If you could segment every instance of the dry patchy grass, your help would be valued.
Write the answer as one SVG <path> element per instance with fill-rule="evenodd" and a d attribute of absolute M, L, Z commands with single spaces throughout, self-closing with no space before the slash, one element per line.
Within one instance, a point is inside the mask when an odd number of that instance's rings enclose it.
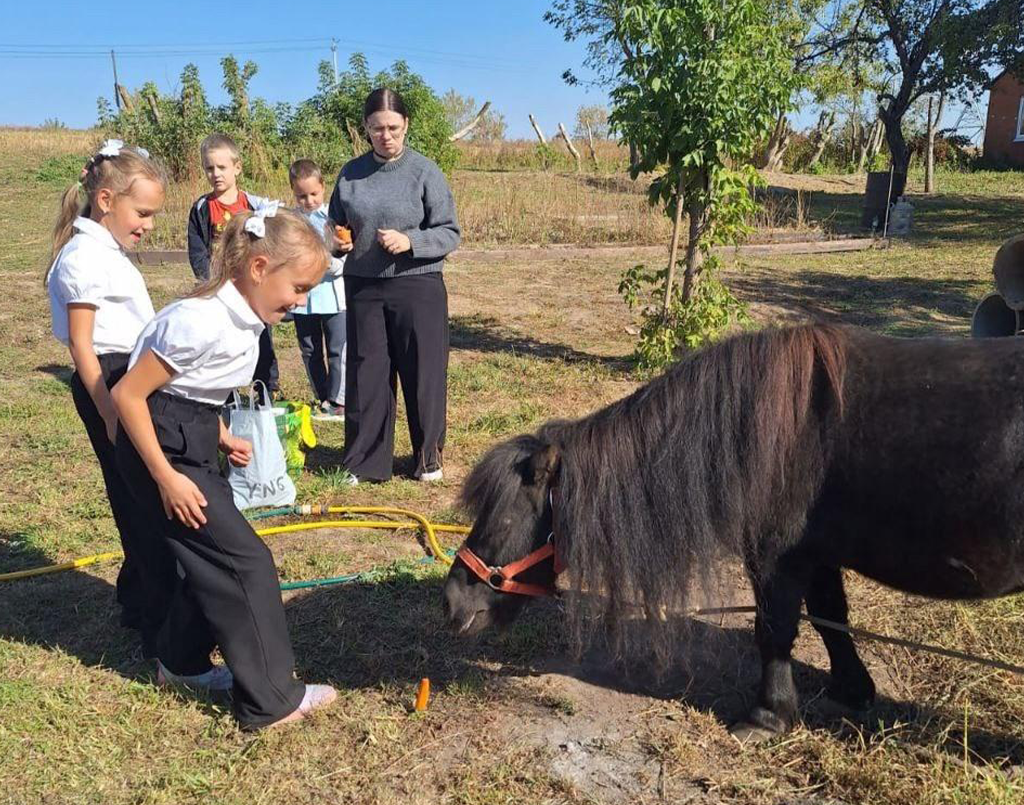
<path fill-rule="evenodd" d="M 1016 803 L 1024 800 L 1024 785 L 1010 771 L 1024 762 L 1024 685 L 1019 678 L 870 643 L 862 649 L 883 693 L 878 708 L 866 714 L 836 714 L 822 700 L 826 662 L 818 637 L 807 629 L 796 645 L 797 680 L 805 699 L 804 726 L 775 744 L 740 752 L 722 725 L 743 708 L 757 672 L 748 622 L 740 616 L 706 628 L 692 652 L 708 663 L 703 674 L 656 688 L 631 686 L 596 657 L 577 665 L 567 659 L 556 607 L 541 604 L 508 631 L 468 644 L 447 634 L 437 602 L 443 571 L 427 563 L 411 534 L 327 531 L 270 538 L 284 580 L 378 569 L 355 584 L 286 594 L 286 605 L 302 677 L 335 682 L 344 692 L 336 707 L 298 728 L 254 737 L 237 731 L 221 701 L 173 695 L 157 690 L 129 635 L 118 629 L 111 601 L 115 564 L 0 587 L 0 802 L 95 803 L 283 802 L 426 803 L 589 802 L 806 803 Z M 451 522 L 457 484 L 488 445 L 554 416 L 579 416 L 631 390 L 629 316 L 613 291 L 620 272 L 640 258 L 626 251 L 596 258 L 582 251 L 551 257 L 539 249 L 532 259 L 456 260 L 449 267 L 453 333 L 446 481 L 428 488 L 408 480 L 409 437 L 399 429 L 399 478 L 379 487 L 348 488 L 340 483 L 341 428 L 325 425 L 298 486 L 302 500 L 344 504 L 399 504 Z M 117 542 L 97 468 L 67 391 L 68 355 L 52 340 L 40 278 L 56 190 L 33 177 L 46 162 L 89 147 L 88 136 L 62 132 L 21 145 L 24 135 L 0 129 L 0 174 L 11 191 L 0 198 L 0 276 L 5 302 L 0 312 L 0 433 L 6 446 L 0 472 L 0 572 L 116 548 Z M 748 260 L 727 265 L 726 277 L 764 322 L 817 314 L 900 334 L 965 334 L 973 303 L 990 284 L 991 257 L 1002 238 L 1020 227 L 1021 192 L 1005 177 L 998 193 L 969 192 L 920 200 L 916 236 L 888 251 Z M 927 603 L 851 578 L 853 621 L 868 628 L 1023 663 L 1020 599 L 976 604 Z M 291 327 L 276 330 L 285 391 L 294 398 L 307 395 Z M 158 305 L 189 285 L 187 266 L 146 268 L 146 278 Z M 820 209 L 856 209 L 836 182 L 809 189 Z M 434 681 L 434 704 L 424 716 L 409 714 L 415 683 L 424 675 Z"/>

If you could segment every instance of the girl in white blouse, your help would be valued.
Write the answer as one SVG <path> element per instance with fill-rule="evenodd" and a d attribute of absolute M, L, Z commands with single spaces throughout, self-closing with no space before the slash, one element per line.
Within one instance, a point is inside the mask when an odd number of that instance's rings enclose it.
<path fill-rule="evenodd" d="M 307 292 L 321 281 L 330 261 L 320 236 L 296 214 L 271 208 L 234 217 L 225 230 L 214 256 L 212 278 L 187 297 L 165 307 L 143 331 L 131 357 L 129 371 L 111 392 L 123 425 L 117 444 L 117 462 L 138 501 L 184 570 L 156 645 L 158 682 L 232 690 L 235 716 L 244 728 L 257 729 L 297 720 L 337 697 L 333 687 L 301 684 L 294 676 L 294 660 L 272 554 L 233 504 L 232 492 L 218 465 L 218 447 L 237 466 L 249 462 L 252 445 L 229 434 L 220 417 L 221 406 L 236 387 L 250 383 L 258 355 L 259 338 L 265 326 L 277 324 L 292 307 L 305 304 Z M 228 667 L 211 665 L 209 652 L 218 645 Z"/>
<path fill-rule="evenodd" d="M 108 140 L 97 154 L 89 159 L 79 181 L 64 193 L 55 230 L 52 257 L 44 282 L 48 290 L 54 336 L 69 349 L 75 370 L 70 383 L 73 399 L 98 459 L 125 556 L 117 581 L 117 596 L 122 608 L 122 625 L 140 629 L 144 652 L 151 656 L 155 634 L 163 620 L 174 584 L 174 563 L 165 547 L 153 544 L 147 523 L 138 516 L 129 491 L 116 468 L 113 444 L 117 427 L 117 415 L 108 390 L 126 372 L 129 356 L 142 329 L 155 316 L 143 277 L 123 252 L 134 247 L 153 227 L 154 217 L 164 203 L 166 179 L 162 170 L 143 151 L 125 147 L 121 141 Z"/>

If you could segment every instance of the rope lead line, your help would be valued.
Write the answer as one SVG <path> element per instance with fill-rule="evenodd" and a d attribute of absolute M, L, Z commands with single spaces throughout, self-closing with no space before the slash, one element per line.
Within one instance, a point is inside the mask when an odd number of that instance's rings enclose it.
<path fill-rule="evenodd" d="M 410 518 L 407 521 L 363 520 L 347 519 L 300 523 L 265 528 L 255 531 L 260 537 L 324 528 L 363 528 L 394 529 L 417 528 L 423 531 L 432 556 L 420 561 L 438 561 L 446 565 L 453 564 L 452 554 L 442 548 L 436 537 L 436 532 L 468 534 L 471 529 L 467 526 L 432 523 L 419 513 L 404 508 L 364 506 L 337 507 L 305 504 L 257 513 L 249 519 L 255 520 L 275 516 L 302 516 L 328 514 L 387 514 Z M 802 613 L 800 618 L 817 626 L 843 632 L 852 636 L 918 651 L 922 651 L 1007 672 L 1024 677 L 1024 667 L 951 649 L 888 636 Z M 122 552 L 107 552 L 62 563 L 0 574 L 0 583 L 61 572 L 121 558 Z M 365 572 L 340 576 L 281 583 L 283 591 L 355 582 L 364 577 Z M 698 617 L 731 614 L 755 614 L 755 606 L 746 605 L 692 610 L 687 614 Z"/>

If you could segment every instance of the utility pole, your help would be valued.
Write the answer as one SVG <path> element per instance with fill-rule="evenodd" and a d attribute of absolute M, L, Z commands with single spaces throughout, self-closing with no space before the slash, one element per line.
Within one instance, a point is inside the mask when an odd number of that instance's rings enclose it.
<path fill-rule="evenodd" d="M 116 67 L 115 51 L 112 48 L 110 52 L 113 70 L 114 86 L 114 94 L 116 106 L 119 111 L 121 108 L 121 103 L 118 85 L 119 85 Z"/>
<path fill-rule="evenodd" d="M 338 79 L 337 52 L 337 45 L 338 43 L 337 39 L 332 37 L 331 42 L 332 59 L 333 63 L 334 83 L 336 86 Z"/>

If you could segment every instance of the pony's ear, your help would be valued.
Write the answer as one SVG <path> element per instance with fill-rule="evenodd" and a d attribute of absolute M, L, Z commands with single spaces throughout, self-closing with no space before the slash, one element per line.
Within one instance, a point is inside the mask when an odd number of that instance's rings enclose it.
<path fill-rule="evenodd" d="M 551 478 L 557 473 L 560 462 L 560 454 L 554 445 L 549 444 L 535 453 L 530 457 L 528 480 L 533 485 L 547 485 Z"/>

